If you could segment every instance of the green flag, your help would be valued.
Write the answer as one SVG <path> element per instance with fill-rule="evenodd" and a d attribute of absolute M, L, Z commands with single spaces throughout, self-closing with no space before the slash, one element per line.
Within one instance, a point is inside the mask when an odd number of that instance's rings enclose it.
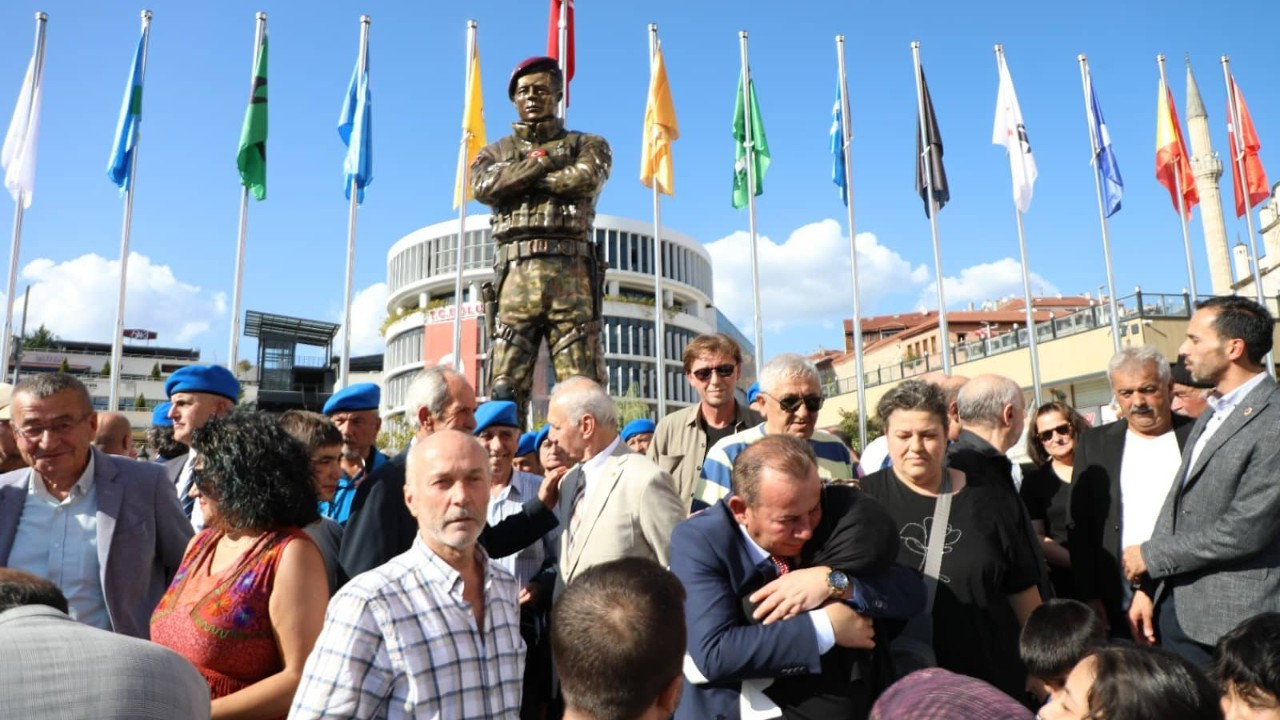
<path fill-rule="evenodd" d="M 734 208 L 741 209 L 748 204 L 748 185 L 746 135 L 746 122 L 744 110 L 742 79 L 740 75 L 736 94 L 733 127 L 733 136 L 735 140 L 735 159 L 732 203 Z M 763 194 L 763 180 L 770 164 L 770 153 L 758 103 L 754 89 L 754 81 L 750 81 L 750 125 L 753 147 L 755 196 Z"/>
<path fill-rule="evenodd" d="M 253 82 L 248 106 L 246 110 L 237 156 L 237 164 L 243 185 L 249 189 L 257 200 L 263 200 L 266 195 L 266 143 L 268 132 L 267 87 L 267 73 L 268 39 L 264 31 L 256 62 Z"/>

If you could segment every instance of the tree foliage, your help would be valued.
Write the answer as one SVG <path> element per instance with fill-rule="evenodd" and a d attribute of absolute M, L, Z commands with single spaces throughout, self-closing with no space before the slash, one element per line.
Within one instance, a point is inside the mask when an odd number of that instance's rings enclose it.
<path fill-rule="evenodd" d="M 840 420 L 838 424 L 839 429 L 849 437 L 854 450 L 861 456 L 863 448 L 859 446 L 859 417 L 857 411 L 840 409 L 839 414 Z M 878 417 L 870 416 L 867 422 L 867 438 L 868 442 L 883 434 L 883 425 Z"/>

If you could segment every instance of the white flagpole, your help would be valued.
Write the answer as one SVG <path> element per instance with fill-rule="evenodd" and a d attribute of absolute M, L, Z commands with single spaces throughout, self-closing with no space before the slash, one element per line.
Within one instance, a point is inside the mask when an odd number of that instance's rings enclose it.
<path fill-rule="evenodd" d="M 247 219 L 249 203 L 249 188 L 242 185 L 233 294 L 232 310 L 230 326 L 230 344 L 226 367 L 234 373 L 238 357 L 238 347 L 240 332 L 240 317 L 243 269 L 247 228 Z M 256 78 L 257 60 L 266 29 L 267 16 L 265 12 L 256 12 L 256 29 L 253 56 L 251 63 L 251 87 Z"/>
<path fill-rule="evenodd" d="M 14 295 L 16 291 L 16 284 L 25 197 L 20 189 L 15 205 L 7 290 L 5 297 L 5 319 L 3 336 L 0 340 L 0 377 L 7 377 L 12 347 L 12 322 Z M 28 122 L 27 133 L 31 132 L 30 124 L 35 107 L 35 99 L 41 84 L 45 45 L 47 14 L 38 11 L 35 15 L 36 27 L 31 92 L 29 97 Z"/>
<path fill-rule="evenodd" d="M 1026 322 L 1032 377 L 1034 402 L 1037 408 L 1042 404 L 1042 391 L 1033 303 L 1023 220 L 1023 213 L 1015 201 L 1015 213 L 1017 222 Z M 1003 75 L 1007 73 L 1007 66 L 1004 59 L 1002 44 L 995 44 L 994 49 L 997 60 L 998 70 L 1002 71 L 1001 82 L 1003 82 Z M 1017 184 L 1017 178 L 1012 178 L 1013 182 Z M 1014 152 L 1010 148 L 1007 152 Z"/>
<path fill-rule="evenodd" d="M 562 122 L 567 128 L 567 112 L 569 79 L 568 72 L 568 12 L 574 0 L 561 0 L 558 22 L 558 60 L 565 91 L 559 104 L 559 112 Z"/>
<path fill-rule="evenodd" d="M 932 155 L 929 146 L 924 104 L 924 94 L 922 70 L 920 59 L 920 43 L 914 40 L 911 44 L 913 57 L 917 90 L 919 127 L 926 194 L 930 210 L 929 216 L 932 238 L 938 301 L 939 305 L 939 331 L 941 336 L 942 370 L 946 375 L 951 373 L 950 341 L 946 312 L 944 287 L 937 218 L 938 208 L 933 189 Z"/>
<path fill-rule="evenodd" d="M 753 138 L 751 97 L 752 93 L 748 56 L 748 31 L 740 31 L 741 72 L 744 114 L 744 142 L 747 177 L 747 195 L 749 216 L 750 250 L 754 312 L 755 368 L 757 375 L 763 367 L 764 358 L 762 312 L 758 260 L 758 249 L 755 204 L 757 181 L 755 174 L 755 151 Z"/>
<path fill-rule="evenodd" d="M 863 351 L 863 340 L 861 328 L 860 292 L 853 193 L 851 151 L 851 124 L 844 45 L 845 35 L 836 35 L 836 44 L 838 61 L 841 121 L 842 152 L 844 164 L 847 217 L 850 243 L 853 308 L 853 321 L 852 326 L 855 361 L 859 440 L 859 448 L 865 450 L 867 443 L 867 416 Z"/>
<path fill-rule="evenodd" d="M 1115 287 L 1110 249 L 1108 225 L 1102 185 L 1102 171 L 1099 156 L 1103 149 L 1098 146 L 1095 135 L 1094 120 L 1091 102 L 1093 94 L 1091 76 L 1088 66 L 1088 62 L 1084 54 L 1078 54 L 1078 60 L 1080 64 L 1086 115 L 1092 153 L 1091 165 L 1093 166 L 1098 209 L 1101 226 L 1105 269 L 1109 299 L 1109 311 L 1114 353 L 1118 353 L 1121 348 L 1120 331 Z"/>
<path fill-rule="evenodd" d="M 116 319 L 112 350 L 109 401 L 109 410 L 119 411 L 119 388 L 122 360 L 124 322 L 126 298 L 127 276 L 134 190 L 136 185 L 136 177 L 140 139 L 140 125 L 133 129 L 134 141 L 128 172 L 128 186 L 125 193 L 123 223 L 121 237 L 120 263 L 120 276 Z M 140 81 L 145 78 L 146 64 L 149 47 L 149 30 L 152 14 L 150 10 L 142 10 L 141 15 L 143 46 L 139 69 Z"/>
<path fill-rule="evenodd" d="M 469 167 L 466 149 L 469 141 L 468 133 L 465 129 L 461 135 L 458 172 L 462 179 L 462 193 L 459 205 L 459 225 L 456 256 L 456 262 L 453 335 L 454 368 L 459 374 L 463 372 L 461 345 L 461 329 L 463 306 L 463 282 L 466 236 L 467 193 L 469 186 Z M 464 73 L 464 105 L 469 100 L 472 60 L 475 51 L 478 22 L 470 19 L 467 23 L 466 62 L 466 69 Z"/>
<path fill-rule="evenodd" d="M 1231 128 L 1235 140 L 1236 154 L 1232 159 L 1235 170 L 1233 181 L 1239 187 L 1246 206 L 1244 214 L 1250 239 L 1251 255 L 1256 301 L 1265 307 L 1265 294 L 1263 288 L 1257 251 L 1257 244 L 1252 215 L 1252 209 L 1249 205 L 1247 177 L 1244 161 L 1246 152 L 1240 119 L 1238 91 L 1231 75 L 1228 56 L 1224 55 L 1220 57 L 1228 94 Z M 1276 379 L 1276 372 L 1273 360 L 1273 353 L 1269 352 L 1264 361 L 1268 372 L 1272 378 Z"/>
<path fill-rule="evenodd" d="M 335 389 L 345 388 L 349 381 L 351 337 L 352 333 L 351 318 L 353 295 L 353 283 L 359 190 L 353 180 L 350 194 L 344 291 L 344 330 L 343 348 L 340 358 L 338 383 Z M 360 19 L 360 45 L 356 78 L 358 94 L 365 81 L 364 76 L 367 66 L 369 34 L 371 17 L 363 14 Z M 362 98 L 357 97 L 357 105 L 361 102 Z M 356 138 L 352 137 L 351 142 L 355 142 Z"/>
<path fill-rule="evenodd" d="M 1174 162 L 1174 169 L 1177 192 L 1178 209 L 1184 243 L 1184 247 L 1189 281 L 1189 290 L 1193 305 L 1198 297 L 1192 249 L 1187 218 L 1188 210 L 1185 206 L 1184 187 L 1185 180 L 1182 176 L 1181 168 L 1182 162 Z M 1164 54 L 1158 54 L 1157 59 L 1163 88 L 1166 94 L 1162 101 L 1169 102 L 1169 89 L 1165 69 L 1165 58 Z M 1170 103 L 1170 119 L 1172 120 L 1174 109 Z M 1177 135 L 1181 134 L 1180 126 L 1175 128 Z"/>
<path fill-rule="evenodd" d="M 663 263 L 659 184 L 655 177 L 652 182 L 653 214 L 653 257 L 655 302 L 654 306 L 655 328 L 655 342 L 657 413 L 659 419 L 665 417 L 667 400 L 666 393 L 666 372 L 665 331 L 663 277 Z M 656 24 L 649 24 L 649 51 L 652 77 L 659 43 Z"/>

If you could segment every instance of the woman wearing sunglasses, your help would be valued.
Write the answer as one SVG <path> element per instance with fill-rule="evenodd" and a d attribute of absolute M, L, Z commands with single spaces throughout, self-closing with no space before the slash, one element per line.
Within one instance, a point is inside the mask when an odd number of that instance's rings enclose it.
<path fill-rule="evenodd" d="M 1067 541 L 1067 532 L 1070 486 L 1077 440 L 1088 425 L 1082 416 L 1069 405 L 1059 400 L 1039 406 L 1036 412 L 1026 442 L 1026 450 L 1033 463 L 1022 466 L 1023 477 L 1020 493 L 1036 531 L 1042 541 L 1043 552 L 1050 567 L 1050 579 L 1058 597 L 1074 598 Z"/>

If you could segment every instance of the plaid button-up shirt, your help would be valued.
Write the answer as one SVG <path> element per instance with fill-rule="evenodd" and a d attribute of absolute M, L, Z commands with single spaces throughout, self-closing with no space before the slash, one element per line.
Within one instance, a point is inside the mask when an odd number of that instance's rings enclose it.
<path fill-rule="evenodd" d="M 518 586 L 513 576 L 477 547 L 485 566 L 485 628 L 478 628 L 469 604 L 464 600 L 461 576 L 417 538 L 410 550 L 375 569 L 357 576 L 339 591 L 329 604 L 322 632 L 304 668 L 304 676 L 295 695 L 289 718 L 431 718 L 447 720 L 519 718 L 525 651 L 519 632 Z"/>

